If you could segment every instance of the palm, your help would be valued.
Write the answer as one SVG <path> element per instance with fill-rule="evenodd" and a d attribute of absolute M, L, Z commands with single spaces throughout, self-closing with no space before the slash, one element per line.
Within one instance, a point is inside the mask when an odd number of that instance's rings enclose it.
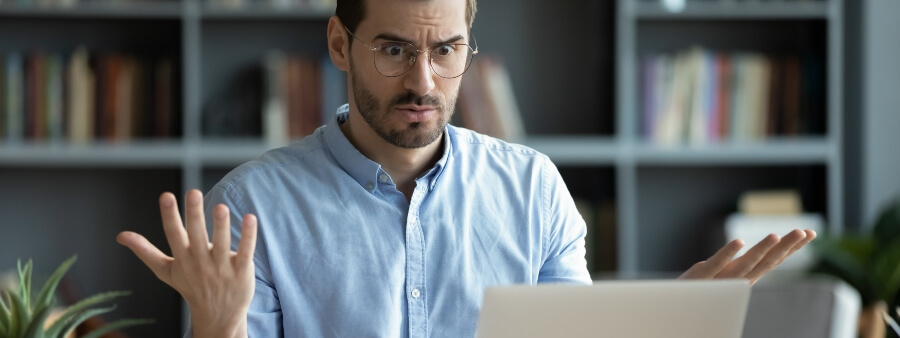
<path fill-rule="evenodd" d="M 253 295 L 255 283 L 253 258 L 256 236 L 256 217 L 247 214 L 242 221 L 242 233 L 237 252 L 231 250 L 229 209 L 223 205 L 216 206 L 213 214 L 214 225 L 212 242 L 207 236 L 205 216 L 202 209 L 202 194 L 195 189 L 187 193 L 185 223 L 184 227 L 173 195 L 165 192 L 160 198 L 160 208 L 167 240 L 174 254 L 170 257 L 166 255 L 142 236 L 132 232 L 122 232 L 117 238 L 120 243 L 129 247 L 159 278 L 182 295 L 190 307 L 193 320 L 199 319 L 210 327 L 237 322 L 246 322 L 246 313 Z"/>
<path fill-rule="evenodd" d="M 755 283 L 764 275 L 780 264 L 789 256 L 804 246 L 816 237 L 816 233 L 811 230 L 795 230 L 780 238 L 776 235 L 771 234 L 740 257 L 734 258 L 743 246 L 743 242 L 738 239 L 727 244 L 715 254 L 707 260 L 699 262 L 683 273 L 679 278 L 684 279 L 737 278 L 745 278 L 750 280 L 751 284 Z"/>

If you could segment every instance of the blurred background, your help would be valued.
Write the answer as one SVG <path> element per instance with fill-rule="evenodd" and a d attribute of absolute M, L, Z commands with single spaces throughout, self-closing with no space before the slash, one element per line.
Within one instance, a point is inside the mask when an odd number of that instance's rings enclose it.
<path fill-rule="evenodd" d="M 588 225 L 588 265 L 595 279 L 672 275 L 707 257 L 735 233 L 755 237 L 754 216 L 774 218 L 784 229 L 807 224 L 829 238 L 870 233 L 880 213 L 900 195 L 900 94 L 900 20 L 900 0 L 519 0 L 481 0 L 473 29 L 479 52 L 464 79 L 454 123 L 546 152 L 559 168 Z M 155 318 L 156 324 L 123 331 L 138 338 L 179 336 L 186 324 L 181 300 L 113 238 L 121 230 L 134 230 L 166 249 L 156 201 L 162 191 L 208 190 L 229 170 L 269 149 L 308 135 L 346 101 L 346 78 L 326 58 L 326 22 L 334 10 L 334 0 L 0 0 L 0 270 L 15 275 L 16 259 L 34 259 L 36 280 L 45 278 L 66 258 L 76 253 L 80 258 L 63 281 L 61 298 L 69 302 L 106 290 L 131 290 L 134 294 L 118 300 L 119 308 L 105 318 Z M 814 258 L 793 268 L 811 269 Z"/>

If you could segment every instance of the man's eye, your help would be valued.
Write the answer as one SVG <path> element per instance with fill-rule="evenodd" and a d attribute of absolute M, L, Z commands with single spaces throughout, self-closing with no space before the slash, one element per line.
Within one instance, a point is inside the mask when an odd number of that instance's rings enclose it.
<path fill-rule="evenodd" d="M 436 48 L 435 49 L 435 53 L 436 51 L 437 55 L 444 56 L 448 56 L 452 54 L 455 50 L 455 46 L 451 45 L 443 45 Z"/>
<path fill-rule="evenodd" d="M 395 56 L 401 55 L 405 53 L 405 49 L 403 45 L 401 44 L 386 44 L 382 46 L 382 49 L 386 55 Z"/>

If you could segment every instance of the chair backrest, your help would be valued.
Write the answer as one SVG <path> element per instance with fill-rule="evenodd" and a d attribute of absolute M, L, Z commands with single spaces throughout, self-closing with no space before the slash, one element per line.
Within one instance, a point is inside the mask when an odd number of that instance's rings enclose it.
<path fill-rule="evenodd" d="M 783 337 L 806 338 L 857 338 L 857 325 L 861 304 L 859 293 L 845 282 L 836 279 L 814 278 L 795 280 L 764 280 L 753 287 L 743 333 L 743 338 Z"/>

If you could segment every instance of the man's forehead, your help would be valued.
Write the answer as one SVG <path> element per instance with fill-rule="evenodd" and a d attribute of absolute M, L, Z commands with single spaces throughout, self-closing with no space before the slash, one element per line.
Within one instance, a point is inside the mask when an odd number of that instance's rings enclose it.
<path fill-rule="evenodd" d="M 437 27 L 442 31 L 453 30 L 452 34 L 460 34 L 456 30 L 467 27 L 465 20 L 465 13 L 467 0 L 366 0 L 366 13 L 360 25 L 370 24 L 378 28 L 395 30 L 412 29 L 419 27 Z M 443 33 L 450 34 L 450 32 L 440 32 Z"/>

